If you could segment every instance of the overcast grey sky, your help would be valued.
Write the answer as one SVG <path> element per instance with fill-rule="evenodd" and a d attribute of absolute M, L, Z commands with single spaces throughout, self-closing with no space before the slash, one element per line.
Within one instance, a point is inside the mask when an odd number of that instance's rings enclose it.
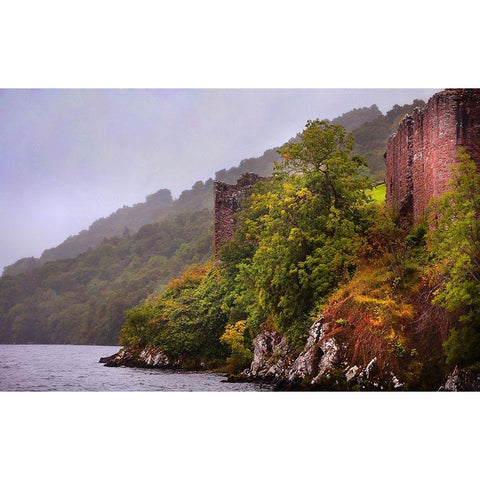
<path fill-rule="evenodd" d="M 232 89 L 195 89 L 67 90 L 12 90 L 2 89 L 0 93 L 0 269 L 22 257 L 40 255 L 44 249 L 58 245 L 66 238 L 89 226 L 97 218 L 108 215 L 120 207 L 144 201 L 145 196 L 162 188 L 169 188 L 175 198 L 196 181 L 213 177 L 216 171 L 238 164 L 244 158 L 261 155 L 266 149 L 280 145 L 302 130 L 307 120 L 315 118 L 332 118 L 354 108 L 376 104 L 384 113 L 394 105 L 408 103 L 417 97 L 426 100 L 437 90 L 433 89 Z"/>

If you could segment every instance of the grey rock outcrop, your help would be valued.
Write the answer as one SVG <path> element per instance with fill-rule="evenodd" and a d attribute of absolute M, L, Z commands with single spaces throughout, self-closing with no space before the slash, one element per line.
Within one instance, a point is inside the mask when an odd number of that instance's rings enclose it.
<path fill-rule="evenodd" d="M 242 374 L 251 379 L 270 381 L 285 388 L 293 388 L 297 385 L 304 384 L 316 385 L 330 374 L 332 369 L 337 368 L 339 363 L 339 347 L 336 340 L 326 334 L 327 326 L 322 315 L 313 324 L 310 329 L 306 345 L 300 354 L 296 354 L 288 345 L 283 335 L 278 332 L 263 330 L 254 340 L 254 358 L 250 367 Z"/>
<path fill-rule="evenodd" d="M 285 380 L 285 375 L 295 357 L 295 352 L 288 346 L 284 337 L 278 332 L 265 330 L 255 337 L 253 341 L 254 347 L 254 357 L 250 367 L 244 374 L 251 379 L 259 379 L 277 382 Z"/>
<path fill-rule="evenodd" d="M 324 317 L 320 316 L 313 324 L 310 330 L 306 345 L 303 350 L 294 362 L 288 374 L 288 383 L 295 383 L 304 382 L 309 379 L 309 383 L 313 385 L 318 384 L 322 378 L 329 375 L 332 369 L 339 366 L 339 347 L 335 338 L 326 336 L 327 332 L 327 327 Z"/>
<path fill-rule="evenodd" d="M 104 357 L 99 360 L 100 364 L 104 362 L 105 366 L 114 367 L 123 366 L 149 368 L 173 368 L 179 366 L 179 361 L 172 362 L 165 353 L 156 347 L 146 347 L 142 349 L 128 348 L 124 348 L 115 354 L 109 357 Z"/>
<path fill-rule="evenodd" d="M 404 385 L 390 369 L 380 368 L 377 357 L 373 356 L 365 365 L 348 363 L 346 352 L 346 346 L 339 338 L 332 334 L 335 322 L 327 322 L 322 314 L 311 326 L 304 349 L 299 353 L 294 352 L 287 344 L 286 340 L 279 332 L 263 330 L 254 340 L 254 358 L 250 368 L 243 372 L 243 377 L 253 380 L 260 380 L 272 382 L 279 390 L 395 390 L 402 389 Z"/>

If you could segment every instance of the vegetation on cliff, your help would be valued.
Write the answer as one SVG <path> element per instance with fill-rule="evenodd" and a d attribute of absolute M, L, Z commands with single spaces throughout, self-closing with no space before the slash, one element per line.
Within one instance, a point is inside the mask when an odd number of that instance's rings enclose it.
<path fill-rule="evenodd" d="M 435 293 L 434 303 L 443 307 L 450 312 L 454 312 L 457 319 L 448 339 L 444 344 L 447 356 L 446 360 L 448 365 L 453 366 L 476 368 L 480 367 L 480 219 L 478 213 L 480 209 L 480 175 L 474 162 L 461 148 L 457 156 L 458 162 L 453 171 L 453 179 L 450 184 L 452 188 L 442 196 L 434 206 L 437 221 L 436 228 L 430 232 L 429 236 L 436 259 L 435 267 L 440 281 Z"/>
<path fill-rule="evenodd" d="M 149 345 L 158 346 L 167 356 L 181 360 L 183 366 L 197 366 L 201 363 L 211 364 L 226 357 L 226 349 L 220 341 L 227 319 L 221 301 L 225 294 L 223 282 L 219 282 L 219 272 L 212 267 L 212 261 L 202 265 L 193 265 L 179 278 L 171 281 L 165 290 L 157 299 L 149 301 L 127 312 L 125 324 L 121 332 L 121 343 L 127 346 L 140 348 Z"/>
<path fill-rule="evenodd" d="M 363 248 L 359 250 L 359 265 L 352 279 L 339 287 L 331 297 L 323 313 L 327 320 L 336 326 L 332 332 L 346 348 L 344 356 L 347 365 L 364 365 L 375 357 L 378 370 L 392 372 L 406 390 L 436 390 L 444 383 L 447 374 L 455 367 L 478 371 L 480 366 L 480 220 L 478 216 L 480 209 L 480 175 L 475 164 L 464 150 L 460 149 L 449 190 L 432 204 L 424 220 L 412 226 L 400 223 L 400 219 L 382 209 L 377 214 L 375 225 L 368 230 Z"/>
<path fill-rule="evenodd" d="M 479 235 L 480 176 L 468 156 L 461 152 L 452 187 L 433 207 L 438 228 L 429 230 L 426 220 L 411 227 L 387 210 L 379 199 L 385 189 L 368 190 L 363 158 L 353 155 L 353 140 L 342 127 L 318 120 L 309 122 L 299 141 L 285 144 L 280 150 L 285 161 L 277 164 L 272 179 L 257 184 L 237 215 L 238 227 L 233 238 L 221 251 L 221 263 L 191 268 L 181 279 L 172 282 L 160 297 L 128 312 L 121 338 L 126 346 L 157 346 L 187 366 L 203 364 L 219 366 L 225 361 L 228 372 L 237 373 L 250 364 L 253 354 L 253 339 L 263 329 L 281 333 L 293 350 L 299 351 L 305 346 L 306 334 L 313 321 L 322 312 L 328 333 L 340 344 L 343 365 L 374 365 L 375 380 L 384 388 L 416 390 L 438 389 L 453 366 L 478 368 L 480 347 L 479 306 Z M 342 371 L 334 373 L 342 389 L 372 388 L 362 376 L 348 382 Z"/>
<path fill-rule="evenodd" d="M 293 348 L 301 349 L 312 320 L 338 283 L 349 279 L 357 266 L 357 254 L 367 230 L 373 223 L 375 207 L 366 192 L 369 182 L 363 159 L 353 154 L 353 137 L 341 126 L 318 120 L 309 122 L 299 141 L 285 144 L 279 151 L 285 160 L 277 165 L 272 180 L 257 183 L 249 199 L 244 202 L 238 217 L 238 228 L 231 242 L 222 249 L 220 265 L 197 267 L 187 272 L 180 280 L 172 282 L 160 297 L 128 312 L 127 321 L 122 330 L 122 342 L 128 346 L 160 346 L 168 354 L 204 362 L 229 356 L 227 362 L 229 370 L 237 370 L 248 365 L 252 355 L 252 340 L 259 333 L 261 324 L 267 324 L 284 334 Z"/>
<path fill-rule="evenodd" d="M 342 358 L 346 365 L 366 367 L 374 358 L 376 379 L 377 383 L 383 383 L 385 388 L 393 388 L 392 380 L 393 376 L 407 389 L 437 389 L 444 377 L 444 354 L 442 346 L 448 331 L 448 320 L 441 309 L 431 305 L 431 290 L 435 280 L 427 273 L 432 258 L 426 246 L 426 225 L 422 223 L 413 228 L 403 225 L 382 207 L 377 210 L 375 223 L 366 233 L 364 244 L 358 252 L 358 268 L 350 280 L 341 284 L 329 298 L 323 312 L 326 322 L 330 324 L 330 332 L 344 348 Z M 361 384 L 354 382 L 349 385 L 349 389 L 362 388 Z"/>
<path fill-rule="evenodd" d="M 360 157 L 352 155 L 353 138 L 340 126 L 317 120 L 308 123 L 299 142 L 285 144 L 280 151 L 285 160 L 278 164 L 272 181 L 259 185 L 239 215 L 239 227 L 233 239 L 221 255 L 224 270 L 234 279 L 236 304 L 245 305 L 243 315 L 251 334 L 258 333 L 259 325 L 268 318 L 279 331 L 283 333 L 294 347 L 301 348 L 316 308 L 340 280 L 350 275 L 355 269 L 355 253 L 361 242 L 362 234 L 371 222 L 371 211 L 365 191 L 369 178 L 363 174 L 364 160 Z"/>

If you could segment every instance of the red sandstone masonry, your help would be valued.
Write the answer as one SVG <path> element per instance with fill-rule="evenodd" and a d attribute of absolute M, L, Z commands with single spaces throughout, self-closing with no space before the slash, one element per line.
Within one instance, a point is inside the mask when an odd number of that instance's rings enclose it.
<path fill-rule="evenodd" d="M 244 173 L 238 180 L 236 185 L 231 185 L 217 181 L 214 182 L 214 256 L 217 258 L 220 248 L 232 238 L 235 226 L 235 220 L 234 215 L 240 206 L 242 202 L 248 195 L 250 190 L 255 183 L 264 178 L 252 173 Z"/>
<path fill-rule="evenodd" d="M 446 191 L 448 182 L 451 178 L 450 168 L 455 162 L 458 148 L 463 145 L 480 168 L 480 89 L 448 89 L 434 95 L 422 110 L 416 109 L 412 116 L 406 116 L 400 124 L 397 131 L 388 141 L 385 157 L 386 165 L 386 198 L 387 206 L 400 214 L 402 218 L 413 221 L 420 219 L 426 212 L 429 202 Z"/>

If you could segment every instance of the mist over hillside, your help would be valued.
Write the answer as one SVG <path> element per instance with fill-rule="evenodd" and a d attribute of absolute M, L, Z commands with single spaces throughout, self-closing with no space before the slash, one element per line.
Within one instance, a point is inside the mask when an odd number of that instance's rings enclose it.
<path fill-rule="evenodd" d="M 162 189 L 146 197 L 146 201 L 129 207 L 125 205 L 107 217 L 96 220 L 89 228 L 69 237 L 59 245 L 45 250 L 39 258 L 29 257 L 20 259 L 13 264 L 4 267 L 3 275 L 15 275 L 31 271 L 47 262 L 67 258 L 72 258 L 97 246 L 105 239 L 126 233 L 134 234 L 144 225 L 161 221 L 171 215 L 176 215 L 186 212 L 213 208 L 212 187 L 214 180 L 210 179 L 205 182 L 199 181 L 194 184 L 191 189 L 183 191 L 177 200 L 173 201 L 171 193 L 168 189 Z M 253 172 L 265 177 L 271 175 L 274 161 L 280 158 L 276 147 L 265 151 L 263 155 L 242 160 L 238 167 L 220 170 L 215 173 L 215 179 L 228 183 L 234 183 L 244 172 Z M 331 121 L 341 124 L 348 129 L 354 128 L 382 114 L 375 104 L 368 108 L 358 108 L 344 114 Z"/>

